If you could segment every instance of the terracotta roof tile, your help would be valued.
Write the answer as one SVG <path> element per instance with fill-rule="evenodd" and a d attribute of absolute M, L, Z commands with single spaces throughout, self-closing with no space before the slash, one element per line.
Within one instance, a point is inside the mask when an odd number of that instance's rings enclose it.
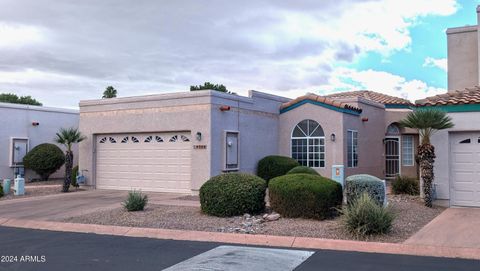
<path fill-rule="evenodd" d="M 420 106 L 448 105 L 450 104 L 454 105 L 465 104 L 480 104 L 480 86 L 475 86 L 477 87 L 467 88 L 463 90 L 458 90 L 447 92 L 447 93 L 429 97 L 416 101 L 416 104 Z"/>
<path fill-rule="evenodd" d="M 295 98 L 295 99 L 288 102 L 282 104 L 280 110 L 284 109 L 291 106 L 303 101 L 308 100 L 321 103 L 339 108 L 354 111 L 358 113 L 362 113 L 362 109 L 353 106 L 346 103 L 334 100 L 324 96 L 321 96 L 313 94 L 306 94 L 306 95 Z"/>
<path fill-rule="evenodd" d="M 342 92 L 326 95 L 327 98 L 334 99 L 356 98 L 360 97 L 368 100 L 380 103 L 386 105 L 413 105 L 409 100 L 380 93 L 372 91 L 366 90 L 362 90 L 358 91 Z"/>

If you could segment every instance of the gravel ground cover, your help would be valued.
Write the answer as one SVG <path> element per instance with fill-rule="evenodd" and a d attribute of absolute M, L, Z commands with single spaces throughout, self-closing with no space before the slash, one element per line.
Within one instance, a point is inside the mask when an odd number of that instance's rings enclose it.
<path fill-rule="evenodd" d="M 0 201 L 8 200 L 13 199 L 23 198 L 39 196 L 49 195 L 62 193 L 61 189 L 62 189 L 61 185 L 51 185 L 51 187 L 38 187 L 26 185 L 25 190 L 25 194 L 21 196 L 14 196 L 12 188 L 11 192 L 7 195 L 2 196 L 4 197 L 0 197 Z M 78 189 L 74 188 L 70 188 L 69 192 L 85 191 L 85 189 L 80 188 Z"/>
<path fill-rule="evenodd" d="M 338 239 L 352 239 L 382 242 L 403 242 L 442 212 L 445 208 L 440 207 L 428 208 L 424 206 L 421 200 L 415 197 L 404 196 L 390 196 L 389 203 L 397 215 L 392 231 L 388 234 L 374 236 L 367 238 L 357 238 L 344 231 L 340 217 L 334 219 L 321 221 L 305 219 L 280 218 L 274 221 L 268 221 L 264 214 L 253 216 L 248 215 L 226 218 L 213 217 L 202 214 L 198 207 L 191 207 L 156 205 L 147 205 L 144 212 L 128 212 L 120 208 L 105 211 L 101 211 L 81 216 L 65 219 L 66 222 L 125 226 L 190 230 L 218 232 L 230 232 L 250 234 L 258 234 L 311 237 Z"/>

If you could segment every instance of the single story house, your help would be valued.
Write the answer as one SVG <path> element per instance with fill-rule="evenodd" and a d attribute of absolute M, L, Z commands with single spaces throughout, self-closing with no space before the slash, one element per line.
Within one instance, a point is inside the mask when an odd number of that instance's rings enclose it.
<path fill-rule="evenodd" d="M 343 165 L 346 176 L 358 173 L 368 173 L 382 178 L 393 178 L 398 174 L 416 176 L 418 171 L 414 156 L 418 142 L 418 133 L 414 130 L 400 128 L 396 123 L 410 112 L 411 103 L 407 100 L 370 91 L 358 91 L 322 96 L 308 94 L 293 100 L 256 91 L 250 91 L 248 97 L 208 90 L 204 91 L 80 101 L 80 130 L 88 138 L 79 145 L 80 158 L 79 165 L 81 170 L 85 170 L 87 184 L 103 189 L 118 189 L 122 190 L 139 189 L 146 191 L 197 193 L 202 184 L 210 177 L 225 172 L 238 171 L 255 173 L 258 161 L 268 155 L 283 155 L 292 157 L 304 165 L 312 167 L 325 176 L 331 176 L 333 165 Z"/>
<path fill-rule="evenodd" d="M 54 139 L 59 128 L 78 127 L 79 119 L 79 114 L 78 110 L 65 109 L 6 103 L 0 103 L 0 116 L 2 116 L 0 122 L 0 148 L 3 152 L 0 156 L 0 179 L 13 179 L 16 174 L 24 174 L 27 181 L 33 178 L 39 178 L 36 174 L 29 170 L 24 171 L 23 164 L 23 158 L 27 152 L 36 146 L 43 143 L 54 143 Z M 50 177 L 56 178 L 64 177 L 64 171 L 60 169 Z M 74 156 L 78 157 L 78 151 L 74 148 Z"/>
<path fill-rule="evenodd" d="M 452 119 L 455 126 L 450 129 L 438 131 L 431 137 L 431 143 L 435 148 L 436 157 L 434 168 L 436 195 L 437 199 L 449 201 L 449 205 L 466 206 L 473 206 L 480 207 L 480 91 L 479 86 L 457 91 L 451 91 L 445 94 L 429 97 L 425 99 L 416 101 L 418 105 L 429 108 L 435 108 L 445 111 Z"/>

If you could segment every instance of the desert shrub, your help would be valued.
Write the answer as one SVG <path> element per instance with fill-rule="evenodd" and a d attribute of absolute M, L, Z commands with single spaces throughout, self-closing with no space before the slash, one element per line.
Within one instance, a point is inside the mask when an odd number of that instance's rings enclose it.
<path fill-rule="evenodd" d="M 383 205 L 385 201 L 385 187 L 383 181 L 376 177 L 370 175 L 364 174 L 357 175 L 353 175 L 346 178 L 345 190 L 347 202 L 347 204 L 351 204 L 364 193 L 366 193 L 374 200 L 379 204 Z"/>
<path fill-rule="evenodd" d="M 258 162 L 257 171 L 257 175 L 268 182 L 270 179 L 287 174 L 287 172 L 296 167 L 300 164 L 295 160 L 289 157 L 273 155 L 271 156 L 267 156 L 262 159 Z"/>
<path fill-rule="evenodd" d="M 396 180 L 392 182 L 392 191 L 395 195 L 396 194 L 420 195 L 420 188 L 419 181 L 415 178 L 404 176 L 397 176 Z"/>
<path fill-rule="evenodd" d="M 317 171 L 309 167 L 305 166 L 298 166 L 291 169 L 291 170 L 286 173 L 289 174 L 294 174 L 303 173 L 316 175 L 320 175 Z"/>
<path fill-rule="evenodd" d="M 358 236 L 362 236 L 374 234 L 382 234 L 387 233 L 391 230 L 393 221 L 395 216 L 389 207 L 384 207 L 380 205 L 366 193 L 362 193 L 359 197 L 352 202 L 352 204 L 346 206 L 343 211 L 343 223 L 347 230 L 351 233 Z"/>
<path fill-rule="evenodd" d="M 71 184 L 73 187 L 77 187 L 78 189 L 79 185 L 77 183 L 77 179 L 76 179 L 78 175 L 79 168 L 78 165 L 72 168 L 71 180 Z"/>
<path fill-rule="evenodd" d="M 124 208 L 128 211 L 143 211 L 148 201 L 148 196 L 144 194 L 143 194 L 139 191 L 133 190 L 128 193 L 128 197 L 127 198 L 123 203 Z"/>
<path fill-rule="evenodd" d="M 199 193 L 201 206 L 201 210 L 207 214 L 222 217 L 240 215 L 246 213 L 257 213 L 263 211 L 265 206 L 266 181 L 254 175 L 243 173 L 227 173 L 213 177 L 203 184 Z"/>
<path fill-rule="evenodd" d="M 334 216 L 338 207 L 342 204 L 342 186 L 338 183 L 322 176 L 302 173 L 298 174 L 289 174 L 272 179 L 269 184 L 269 193 L 270 205 L 273 210 L 286 217 L 299 217 L 319 219 L 323 219 Z"/>
<path fill-rule="evenodd" d="M 46 143 L 38 145 L 28 152 L 23 159 L 24 167 L 35 171 L 39 175 L 42 181 L 48 180 L 49 176 L 61 168 L 65 161 L 65 156 L 61 149 L 57 146 L 49 143 Z"/>

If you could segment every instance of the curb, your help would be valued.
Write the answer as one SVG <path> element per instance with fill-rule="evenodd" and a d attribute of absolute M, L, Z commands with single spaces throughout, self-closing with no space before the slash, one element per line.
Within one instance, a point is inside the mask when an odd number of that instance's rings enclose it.
<path fill-rule="evenodd" d="M 473 259 L 480 260 L 480 249 L 474 248 L 446 247 L 390 243 L 369 242 L 300 237 L 284 236 L 256 235 L 195 231 L 189 231 L 169 229 L 144 228 L 90 224 L 15 219 L 4 219 L 0 218 L 0 226 L 44 230 L 67 232 L 90 233 L 131 237 L 142 237 L 160 239 L 200 241 L 265 246 L 318 249 L 392 254 L 424 256 L 456 258 Z"/>

